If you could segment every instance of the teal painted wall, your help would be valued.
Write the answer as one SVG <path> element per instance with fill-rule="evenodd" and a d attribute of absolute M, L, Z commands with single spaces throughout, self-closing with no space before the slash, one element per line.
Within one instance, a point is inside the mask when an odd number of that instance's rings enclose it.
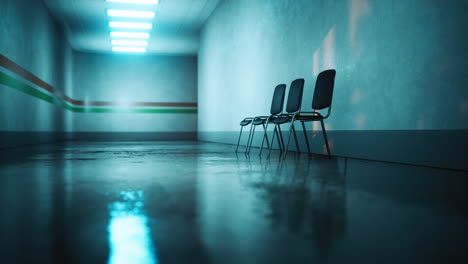
<path fill-rule="evenodd" d="M 0 54 L 4 56 L 71 98 L 85 101 L 132 102 L 197 102 L 197 56 L 140 56 L 84 53 L 73 50 L 67 41 L 62 28 L 53 18 L 41 1 L 19 0 L 0 0 Z M 188 110 L 193 112 L 189 114 L 113 113 L 84 113 L 68 111 L 56 105 L 7 86 L 0 84 L 0 148 L 5 147 L 61 140 L 68 138 L 81 138 L 80 132 L 166 132 L 158 136 L 154 135 L 137 134 L 131 135 L 119 133 L 112 137 L 99 134 L 97 138 L 160 139 L 195 138 L 197 123 L 196 106 Z M 2 68 L 0 70 L 22 82 L 31 85 L 28 81 Z M 92 139 L 95 135 L 87 133 L 83 136 Z M 43 89 L 37 88 L 42 92 L 49 93 Z"/>
<path fill-rule="evenodd" d="M 66 39 L 63 29 L 53 18 L 41 1 L 25 0 L 1 0 L 0 5 L 0 54 L 18 65 L 73 99 L 87 101 L 134 102 L 197 102 L 197 58 L 193 56 L 140 56 L 84 53 L 73 50 Z M 89 139 L 97 138 L 154 139 L 162 139 L 195 138 L 197 123 L 196 107 L 191 107 L 192 113 L 188 114 L 96 113 L 84 113 L 68 111 L 56 105 L 7 86 L 0 84 L 0 148 L 82 137 Z M 1 71 L 24 83 L 31 85 L 26 79 L 0 67 Z M 127 132 L 146 132 L 151 134 L 124 134 Z M 108 132 L 123 132 L 109 137 Z M 166 132 L 158 135 L 153 132 Z M 91 132 L 83 135 L 79 132 Z M 101 133 L 94 136 L 94 132 Z M 42 92 L 49 93 L 39 88 Z"/>
<path fill-rule="evenodd" d="M 124 104 L 134 102 L 150 102 L 197 103 L 197 56 L 166 56 L 144 55 L 106 54 L 75 52 L 74 69 L 73 73 L 74 87 L 73 98 L 86 101 L 107 101 L 118 102 Z M 77 132 L 197 132 L 197 113 L 179 114 L 153 114 L 113 113 L 109 114 L 95 113 L 75 113 L 73 117 L 73 129 Z"/>
<path fill-rule="evenodd" d="M 404 1 L 382 0 L 238 0 L 221 2 L 203 29 L 199 58 L 199 131 L 204 132 L 237 131 L 239 122 L 243 117 L 267 113 L 275 85 L 279 83 L 289 83 L 296 78 L 306 78 L 306 84 L 303 105 L 303 110 L 310 110 L 312 93 L 317 73 L 325 69 L 335 68 L 337 73 L 332 115 L 326 126 L 332 130 L 429 130 L 468 129 L 468 38 L 466 34 L 468 1 L 452 0 L 408 0 Z"/>
<path fill-rule="evenodd" d="M 240 122 L 244 117 L 268 114 L 274 87 L 280 83 L 290 84 L 295 78 L 306 78 L 302 110 L 310 111 L 315 80 L 318 72 L 331 68 L 337 69 L 332 115 L 326 122 L 331 148 L 334 155 L 448 168 L 468 169 L 468 40 L 466 32 L 468 0 L 315 0 L 222 0 L 202 30 L 198 64 L 198 100 L 199 104 L 198 135 L 199 140 L 236 144 Z M 319 123 L 307 123 L 313 153 L 326 153 Z M 298 131 L 301 151 L 306 151 L 302 131 Z M 260 146 L 262 134 L 257 132 L 253 146 Z M 247 134 L 240 143 L 245 143 Z M 293 141 L 290 150 L 295 150 Z"/>
<path fill-rule="evenodd" d="M 64 35 L 61 27 L 54 21 L 41 1 L 15 0 L 1 0 L 0 5 L 0 53 L 34 74 L 57 89 L 67 93 L 71 92 L 72 86 L 71 70 L 73 57 L 72 50 Z M 66 113 L 61 108 L 10 88 L 0 85 L 0 131 L 17 132 L 15 131 L 29 132 L 33 131 L 48 132 L 66 131 L 70 129 L 70 123 Z"/>

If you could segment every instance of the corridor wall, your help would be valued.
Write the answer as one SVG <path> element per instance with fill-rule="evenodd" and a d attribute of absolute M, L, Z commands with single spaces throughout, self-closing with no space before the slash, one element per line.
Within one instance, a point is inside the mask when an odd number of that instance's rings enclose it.
<path fill-rule="evenodd" d="M 198 90 L 199 104 L 198 135 L 200 140 L 235 144 L 241 119 L 247 116 L 267 114 L 274 88 L 279 83 L 290 84 L 295 78 L 305 78 L 306 84 L 302 110 L 310 110 L 316 75 L 325 69 L 334 68 L 337 72 L 332 114 L 326 123 L 329 133 L 332 151 L 334 155 L 440 167 L 468 169 L 467 140 L 468 132 L 468 79 L 467 54 L 468 38 L 465 32 L 468 25 L 465 11 L 468 7 L 468 1 L 416 0 L 401 1 L 381 0 L 316 1 L 300 0 L 240 0 L 221 2 L 203 29 L 199 55 L 199 81 Z M 318 122 L 313 126 L 309 123 L 308 128 L 313 144 L 312 148 L 314 153 L 326 153 Z M 261 134 L 257 133 L 254 145 L 259 145 Z M 305 152 L 305 144 L 301 143 L 301 149 Z"/>

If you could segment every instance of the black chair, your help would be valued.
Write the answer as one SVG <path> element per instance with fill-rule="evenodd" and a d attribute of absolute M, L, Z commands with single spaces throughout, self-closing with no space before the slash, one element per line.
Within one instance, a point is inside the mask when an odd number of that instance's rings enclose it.
<path fill-rule="evenodd" d="M 316 81 L 315 88 L 312 103 L 313 112 L 299 112 L 292 117 L 291 123 L 292 131 L 294 131 L 294 121 L 300 121 L 302 125 L 307 147 L 309 153 L 310 155 L 310 147 L 304 122 L 320 121 L 329 159 L 331 155 L 326 132 L 323 120 L 327 119 L 331 113 L 332 100 L 334 88 L 334 84 L 336 73 L 335 69 L 332 69 L 321 72 L 318 76 Z M 322 110 L 328 107 L 328 113 L 324 116 L 317 111 Z M 288 148 L 291 131 L 290 130 L 284 156 L 285 158 Z"/>
<path fill-rule="evenodd" d="M 236 153 L 238 149 L 242 133 L 243 127 L 251 124 L 249 135 L 246 147 L 246 153 L 250 152 L 250 149 L 252 144 L 256 126 L 261 125 L 263 126 L 265 133 L 263 138 L 262 143 L 260 155 L 265 141 L 266 139 L 268 147 L 270 145 L 266 131 L 267 131 L 268 122 L 269 122 L 275 117 L 282 112 L 283 105 L 286 86 L 285 84 L 281 84 L 275 87 L 269 116 L 265 116 L 249 117 L 246 118 L 240 122 L 241 128 L 237 144 Z"/>
<path fill-rule="evenodd" d="M 253 119 L 252 124 L 253 129 L 252 130 L 252 135 L 250 138 L 250 143 L 248 147 L 248 152 L 250 152 L 254 136 L 256 126 L 262 125 L 264 129 L 264 134 L 259 155 L 262 153 L 265 140 L 267 141 L 267 145 L 269 148 L 269 142 L 267 132 L 268 124 L 279 115 L 283 112 L 283 108 L 286 86 L 285 84 L 279 84 L 275 89 L 274 94 L 272 100 L 270 112 L 270 116 L 258 116 Z M 277 143 L 281 146 L 280 142 Z M 273 144 L 273 142 L 270 143 Z"/>
<path fill-rule="evenodd" d="M 301 104 L 302 106 L 303 89 L 305 81 L 304 79 L 295 79 L 291 84 L 290 89 L 288 94 L 288 98 L 286 108 L 286 114 L 280 115 L 270 121 L 275 124 L 274 132 L 272 138 L 272 143 L 276 134 L 279 138 L 280 136 L 283 143 L 283 139 L 281 132 L 280 125 L 291 122 L 292 125 L 291 128 L 294 134 L 297 149 L 299 152 L 299 147 L 295 130 L 292 120 L 294 120 L 296 115 L 300 112 Z M 274 144 L 270 144 L 269 155 L 271 154 L 272 146 Z M 285 150 L 284 144 L 282 149 L 280 145 L 280 151 Z"/>

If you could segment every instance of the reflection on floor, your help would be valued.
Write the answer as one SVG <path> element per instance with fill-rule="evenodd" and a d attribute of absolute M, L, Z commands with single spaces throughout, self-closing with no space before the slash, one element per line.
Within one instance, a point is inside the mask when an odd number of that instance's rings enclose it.
<path fill-rule="evenodd" d="M 329 159 L 319 156 L 291 155 L 282 163 L 275 152 L 270 159 L 260 159 L 254 149 L 250 156 L 232 153 L 235 147 L 221 144 L 189 142 L 72 142 L 65 144 L 46 145 L 0 151 L 0 263 L 301 263 L 447 263 L 455 260 L 467 263 L 468 213 L 466 209 L 468 173 L 347 159 Z"/>
<path fill-rule="evenodd" d="M 110 251 L 109 263 L 116 263 L 120 264 L 131 263 L 142 263 L 153 264 L 157 262 L 154 253 L 154 247 L 151 241 L 149 229 L 147 225 L 147 218 L 143 212 L 144 200 L 143 191 L 122 191 L 118 200 L 110 205 L 110 222 L 108 227 Z"/>

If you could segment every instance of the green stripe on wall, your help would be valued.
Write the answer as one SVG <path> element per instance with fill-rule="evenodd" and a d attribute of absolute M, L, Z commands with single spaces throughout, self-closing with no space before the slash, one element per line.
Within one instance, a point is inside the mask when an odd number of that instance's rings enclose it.
<path fill-rule="evenodd" d="M 0 72 L 0 84 L 10 87 L 27 94 L 37 98 L 43 100 L 52 104 L 56 104 L 55 103 L 54 97 L 46 93 L 40 91 L 27 84 L 8 75 L 2 72 Z"/>
<path fill-rule="evenodd" d="M 193 114 L 197 113 L 197 109 L 162 109 L 144 108 L 132 109 L 113 107 L 102 108 L 92 107 L 77 107 L 71 106 L 67 104 L 61 100 L 54 97 L 44 92 L 38 90 L 26 83 L 8 75 L 0 71 L 0 84 L 4 85 L 22 92 L 42 100 L 61 107 L 65 109 L 73 112 L 92 113 L 136 113 L 159 114 Z"/>
<path fill-rule="evenodd" d="M 171 114 L 181 114 L 185 113 L 190 114 L 197 113 L 197 109 L 135 109 L 113 108 L 85 108 L 71 107 L 73 112 L 94 113 L 150 113 Z"/>

